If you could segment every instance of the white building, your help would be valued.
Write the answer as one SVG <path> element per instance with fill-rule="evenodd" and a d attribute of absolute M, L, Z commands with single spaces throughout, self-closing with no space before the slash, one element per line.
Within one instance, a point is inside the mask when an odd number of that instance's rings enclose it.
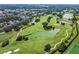
<path fill-rule="evenodd" d="M 63 16 L 63 18 L 70 19 L 74 18 L 73 17 L 73 14 L 71 13 L 65 13 Z"/>

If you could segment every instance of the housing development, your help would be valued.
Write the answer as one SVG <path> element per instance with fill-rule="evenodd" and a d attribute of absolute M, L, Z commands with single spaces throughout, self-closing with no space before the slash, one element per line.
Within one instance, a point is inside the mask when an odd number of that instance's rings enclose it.
<path fill-rule="evenodd" d="M 0 54 L 79 54 L 79 5 L 61 5 L 45 4 L 1 4 L 0 7 Z"/>

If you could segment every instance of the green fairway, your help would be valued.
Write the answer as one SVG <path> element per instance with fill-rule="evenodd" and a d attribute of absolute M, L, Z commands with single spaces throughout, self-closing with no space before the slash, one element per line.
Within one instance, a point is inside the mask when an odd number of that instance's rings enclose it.
<path fill-rule="evenodd" d="M 69 54 L 79 54 L 79 45 L 74 45 L 70 51 Z"/>
<path fill-rule="evenodd" d="M 72 43 L 69 47 L 64 53 L 71 54 L 79 54 L 79 39 L 78 41 L 79 37 L 79 35 Z"/>
<path fill-rule="evenodd" d="M 51 15 L 47 15 L 45 16 L 41 16 L 40 18 L 40 22 L 39 22 L 32 26 L 22 29 L 21 30 L 17 32 L 18 33 L 13 36 L 14 37 L 9 38 L 11 44 L 5 47 L 0 49 L 1 50 L 0 53 L 3 53 L 9 51 L 14 51 L 14 50 L 18 48 L 20 49 L 20 51 L 15 53 L 19 53 L 22 54 L 27 53 L 31 54 L 38 53 L 36 54 L 42 53 L 40 54 L 45 53 L 44 48 L 46 44 L 50 44 L 52 48 L 53 47 L 56 46 L 54 45 L 61 41 L 62 38 L 66 37 L 66 29 L 68 31 L 68 35 L 70 35 L 71 29 L 70 25 L 63 25 L 65 26 L 58 24 L 60 23 L 56 23 L 56 21 L 57 15 L 56 17 L 54 16 L 51 20 L 48 25 L 55 26 L 55 27 L 54 31 L 53 29 L 49 30 L 46 31 L 46 29 L 45 31 L 42 25 L 42 23 L 47 21 L 48 16 L 49 16 Z M 15 41 L 17 37 L 17 35 L 28 35 L 29 40 L 25 41 L 22 41 L 18 42 L 20 41 Z M 11 52 L 13 53 L 15 52 Z"/>
<path fill-rule="evenodd" d="M 45 45 L 49 43 L 50 44 L 53 46 L 55 43 L 54 41 L 56 40 L 54 38 L 53 40 L 54 34 L 55 36 L 58 31 L 59 33 L 59 29 L 54 29 L 56 30 L 53 30 L 45 32 L 38 32 L 33 34 L 29 36 L 29 40 L 25 42 L 24 41 L 20 42 L 16 42 L 12 45 L 5 47 L 6 50 L 3 51 L 7 51 L 12 50 L 19 48 L 22 50 L 16 53 L 44 53 L 44 49 L 43 51 Z M 3 47 L 3 49 L 4 49 L 4 48 Z M 9 49 L 6 49 L 7 48 Z"/>

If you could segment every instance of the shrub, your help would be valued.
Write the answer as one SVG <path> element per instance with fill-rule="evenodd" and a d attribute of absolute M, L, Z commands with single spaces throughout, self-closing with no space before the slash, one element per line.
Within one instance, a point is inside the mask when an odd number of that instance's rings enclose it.
<path fill-rule="evenodd" d="M 31 25 L 35 25 L 35 23 L 31 23 Z"/>
<path fill-rule="evenodd" d="M 17 41 L 21 41 L 23 37 L 22 36 L 18 36 L 16 40 Z"/>
<path fill-rule="evenodd" d="M 66 40 L 65 43 L 68 43 L 68 40 Z"/>
<path fill-rule="evenodd" d="M 57 15 L 57 13 L 53 13 L 53 15 Z"/>
<path fill-rule="evenodd" d="M 43 26 L 44 29 L 47 30 L 47 26 Z"/>
<path fill-rule="evenodd" d="M 52 27 L 54 31 L 55 28 L 56 27 Z"/>
<path fill-rule="evenodd" d="M 53 27 L 51 26 L 47 26 L 47 29 L 51 29 Z"/>
<path fill-rule="evenodd" d="M 16 31 L 20 30 L 21 26 L 19 26 L 14 29 Z"/>
<path fill-rule="evenodd" d="M 59 21 L 56 22 L 59 23 Z"/>
<path fill-rule="evenodd" d="M 56 15 L 61 18 L 62 18 L 62 15 L 60 14 Z"/>
<path fill-rule="evenodd" d="M 51 46 L 50 44 L 46 44 L 44 50 L 44 51 L 49 52 L 50 52 Z"/>
<path fill-rule="evenodd" d="M 47 26 L 49 24 L 47 22 L 43 22 L 42 24 L 43 26 Z"/>
<path fill-rule="evenodd" d="M 5 47 L 5 46 L 9 45 L 9 40 L 3 42 L 1 47 Z"/>
<path fill-rule="evenodd" d="M 50 21 L 52 17 L 50 15 L 47 20 L 47 22 L 51 22 Z"/>
<path fill-rule="evenodd" d="M 40 20 L 41 19 L 36 19 L 35 22 L 39 22 Z"/>
<path fill-rule="evenodd" d="M 47 19 L 47 22 L 50 22 L 51 19 Z"/>
<path fill-rule="evenodd" d="M 46 30 L 53 28 L 51 27 L 53 26 L 46 26 L 48 25 L 42 27 Z"/>
<path fill-rule="evenodd" d="M 73 24 L 70 24 L 71 27 L 73 27 Z"/>
<path fill-rule="evenodd" d="M 64 42 L 62 42 L 59 47 L 58 50 L 59 52 L 63 53 L 67 48 L 67 47 Z"/>
<path fill-rule="evenodd" d="M 27 20 L 21 23 L 24 25 L 26 25 L 30 22 Z"/>
<path fill-rule="evenodd" d="M 12 27 L 10 26 L 7 26 L 3 27 L 3 30 L 6 32 L 8 32 L 12 30 Z"/>
<path fill-rule="evenodd" d="M 23 40 L 27 41 L 25 40 L 28 40 L 28 38 L 29 37 L 25 36 L 24 35 Z"/>
<path fill-rule="evenodd" d="M 66 24 L 61 22 L 61 25 L 65 25 Z"/>
<path fill-rule="evenodd" d="M 43 22 L 42 24 L 44 29 L 47 30 L 48 26 L 48 23 L 47 22 Z"/>

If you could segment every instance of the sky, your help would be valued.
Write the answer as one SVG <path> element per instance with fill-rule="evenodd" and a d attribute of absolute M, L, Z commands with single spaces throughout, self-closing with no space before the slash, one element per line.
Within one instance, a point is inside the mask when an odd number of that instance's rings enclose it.
<path fill-rule="evenodd" d="M 0 0 L 0 4 L 79 4 L 79 0 Z"/>

